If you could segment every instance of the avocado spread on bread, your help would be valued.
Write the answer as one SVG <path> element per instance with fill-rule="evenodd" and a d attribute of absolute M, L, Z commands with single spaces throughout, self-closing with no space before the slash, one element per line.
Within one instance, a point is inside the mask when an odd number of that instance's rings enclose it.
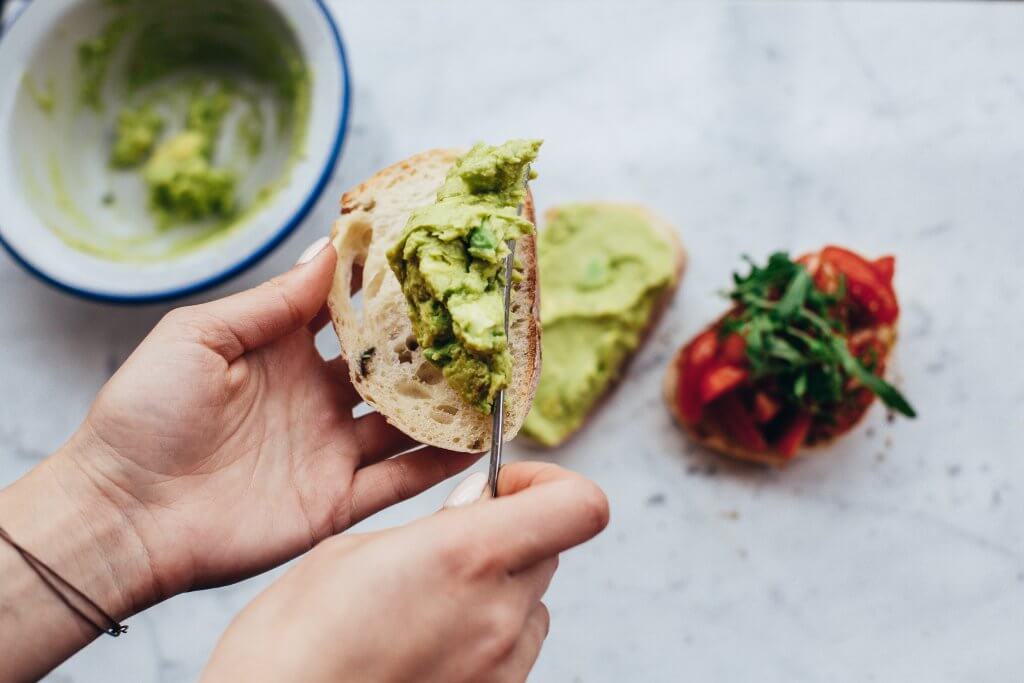
<path fill-rule="evenodd" d="M 624 362 L 639 345 L 659 297 L 674 279 L 674 250 L 642 212 L 633 207 L 598 203 L 567 205 L 559 208 L 538 238 L 539 273 L 543 287 L 541 312 L 543 363 L 539 388 L 523 429 L 531 438 L 546 445 L 557 445 L 578 428 L 609 384 L 617 377 Z"/>
<path fill-rule="evenodd" d="M 425 357 L 440 368 L 448 383 L 466 402 L 485 414 L 490 414 L 496 394 L 510 383 L 512 362 L 504 329 L 504 260 L 510 251 L 505 243 L 531 233 L 534 226 L 517 212 L 525 197 L 528 166 L 537 156 L 541 140 L 512 140 L 497 146 L 477 144 L 454 164 L 433 203 L 413 211 L 401 238 L 388 252 L 389 263 L 403 289 L 415 335 Z"/>

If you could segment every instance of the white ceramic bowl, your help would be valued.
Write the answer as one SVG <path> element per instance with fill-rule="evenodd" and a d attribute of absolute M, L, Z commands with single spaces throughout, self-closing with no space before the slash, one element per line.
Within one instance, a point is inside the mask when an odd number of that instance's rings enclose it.
<path fill-rule="evenodd" d="M 349 78 L 343 44 L 336 24 L 321 0 L 259 0 L 274 8 L 289 25 L 311 75 L 312 86 L 305 152 L 292 166 L 288 181 L 272 198 L 222 237 L 176 258 L 145 262 L 117 261 L 91 255 L 68 245 L 48 226 L 45 214 L 23 178 L 26 168 L 46 168 L 45 147 L 54 145 L 75 163 L 75 152 L 105 144 L 94 134 L 80 134 L 74 128 L 61 132 L 48 130 L 25 77 L 52 59 L 51 69 L 67 68 L 79 40 L 95 36 L 100 19 L 90 22 L 91 14 L 101 14 L 106 0 L 36 0 L 20 15 L 0 41 L 0 243 L 25 268 L 43 280 L 70 293 L 94 299 L 118 302 L 148 302 L 178 297 L 205 289 L 240 273 L 266 255 L 300 224 L 323 190 L 339 155 L 346 130 L 350 97 Z M 99 198 L 110 184 L 107 169 L 81 162 L 74 178 L 68 180 L 72 193 Z"/>

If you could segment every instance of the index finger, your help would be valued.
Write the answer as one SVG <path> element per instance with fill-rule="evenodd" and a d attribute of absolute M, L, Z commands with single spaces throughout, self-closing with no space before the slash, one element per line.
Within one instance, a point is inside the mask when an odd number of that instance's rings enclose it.
<path fill-rule="evenodd" d="M 466 542 L 486 546 L 494 552 L 510 571 L 518 571 L 584 542 L 595 536 L 606 527 L 609 520 L 608 498 L 597 485 L 580 475 L 549 463 L 524 462 L 511 464 L 502 468 L 499 478 L 499 498 L 466 507 L 449 510 L 440 516 L 452 520 L 457 514 Z"/>

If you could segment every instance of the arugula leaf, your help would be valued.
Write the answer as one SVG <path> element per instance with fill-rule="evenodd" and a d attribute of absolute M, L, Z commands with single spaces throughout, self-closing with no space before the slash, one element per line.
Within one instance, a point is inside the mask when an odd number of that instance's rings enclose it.
<path fill-rule="evenodd" d="M 793 387 L 794 395 L 800 398 L 806 394 L 807 388 L 807 374 L 800 374 L 794 382 Z"/>
<path fill-rule="evenodd" d="M 886 405 L 906 416 L 912 418 L 916 417 L 916 412 L 906 399 L 897 389 L 869 370 L 857 359 L 850 353 L 845 343 L 837 345 L 836 351 L 846 371 L 879 397 Z"/>
<path fill-rule="evenodd" d="M 775 312 L 780 318 L 787 319 L 791 318 L 798 310 L 804 306 L 812 284 L 812 279 L 806 269 L 801 267 L 793 275 L 776 307 Z"/>
<path fill-rule="evenodd" d="M 733 274 L 734 289 L 725 294 L 737 304 L 738 309 L 723 322 L 722 335 L 737 333 L 745 338 L 747 357 L 755 380 L 764 379 L 776 387 L 783 400 L 819 416 L 829 416 L 845 396 L 845 389 L 851 377 L 875 394 L 889 407 L 909 417 L 916 417 L 914 409 L 898 390 L 869 369 L 851 353 L 843 333 L 846 329 L 843 320 L 836 312 L 846 295 L 845 281 L 841 280 L 836 291 L 829 293 L 818 289 L 804 266 L 791 260 L 786 252 L 776 252 L 763 267 L 744 255 L 751 269 L 747 275 Z"/>

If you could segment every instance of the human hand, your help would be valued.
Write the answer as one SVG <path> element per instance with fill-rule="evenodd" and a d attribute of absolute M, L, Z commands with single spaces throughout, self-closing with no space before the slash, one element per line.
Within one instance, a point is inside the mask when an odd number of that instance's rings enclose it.
<path fill-rule="evenodd" d="M 463 681 L 523 681 L 533 666 L 548 630 L 548 612 L 541 600 L 556 569 L 559 553 L 591 538 L 607 526 L 608 502 L 599 488 L 582 477 L 551 464 L 519 463 L 503 467 L 499 481 L 501 497 L 447 510 L 400 528 L 377 533 L 339 536 L 323 542 L 255 600 L 233 622 L 218 645 L 204 673 L 203 681 L 398 681 L 457 683 Z"/>
<path fill-rule="evenodd" d="M 415 445 L 376 413 L 353 419 L 352 408 L 361 401 L 340 358 L 326 363 L 314 347 L 314 334 L 328 320 L 323 308 L 333 275 L 337 255 L 324 239 L 307 252 L 311 260 L 252 290 L 209 303 L 177 309 L 163 319 L 101 391 L 82 426 L 58 456 L 63 470 L 78 474 L 98 496 L 119 511 L 146 559 L 132 564 L 143 574 L 122 578 L 124 605 L 110 607 L 123 616 L 177 592 L 238 580 L 284 562 L 382 508 L 416 494 L 470 465 L 477 456 L 444 452 L 429 448 L 391 458 Z"/>

